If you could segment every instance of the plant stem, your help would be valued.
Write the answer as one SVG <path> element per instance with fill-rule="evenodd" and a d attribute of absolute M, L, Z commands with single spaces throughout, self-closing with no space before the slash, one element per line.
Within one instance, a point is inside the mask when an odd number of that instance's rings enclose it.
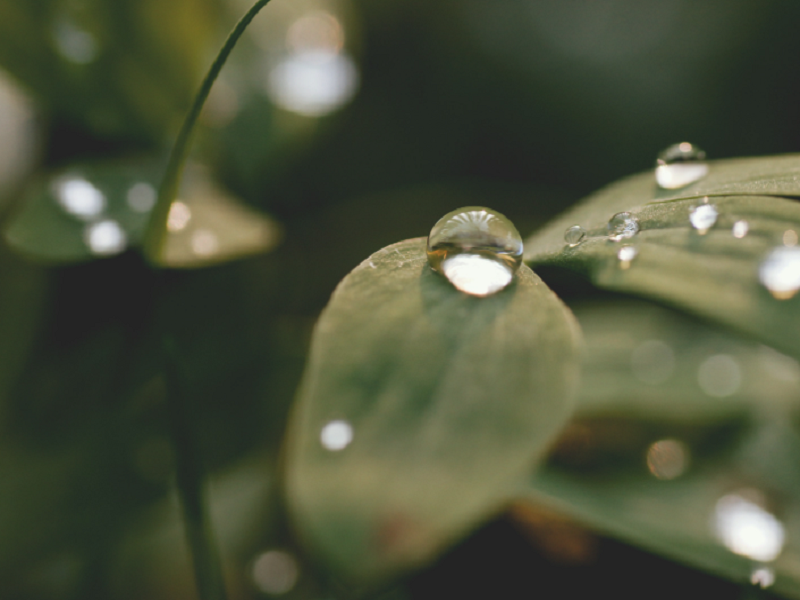
<path fill-rule="evenodd" d="M 165 372 L 169 426 L 175 452 L 177 489 L 183 516 L 186 538 L 191 554 L 199 600 L 225 600 L 226 594 L 220 559 L 214 541 L 204 495 L 202 467 L 197 457 L 197 451 L 192 424 L 192 414 L 185 387 L 185 377 L 179 362 L 174 338 L 167 336 L 164 340 Z"/>
<path fill-rule="evenodd" d="M 184 121 L 171 152 L 159 190 L 157 202 L 150 215 L 144 239 L 144 254 L 151 263 L 156 263 L 161 252 L 166 234 L 165 224 L 172 203 L 177 195 L 184 166 L 190 150 L 192 135 L 197 121 L 214 83 L 239 39 L 252 20 L 270 0 L 258 0 L 233 29 L 209 70 L 197 93 Z"/>

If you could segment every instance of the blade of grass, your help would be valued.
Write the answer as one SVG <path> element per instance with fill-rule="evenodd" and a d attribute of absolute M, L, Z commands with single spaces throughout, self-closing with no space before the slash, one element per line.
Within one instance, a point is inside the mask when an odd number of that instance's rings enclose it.
<path fill-rule="evenodd" d="M 171 152 L 159 190 L 157 202 L 150 215 L 144 239 L 144 254 L 153 265 L 163 248 L 166 231 L 165 225 L 171 205 L 177 194 L 183 169 L 191 146 L 191 139 L 196 123 L 213 85 L 237 42 L 250 23 L 270 0 L 258 0 L 235 26 L 210 68 L 187 114 Z"/>
<path fill-rule="evenodd" d="M 215 544 L 204 494 L 202 465 L 198 459 L 192 424 L 191 411 L 185 389 L 185 377 L 181 368 L 174 339 L 168 336 L 164 340 L 165 373 L 169 427 L 175 452 L 177 489 L 184 522 L 186 538 L 191 554 L 199 600 L 226 600 L 226 595 L 224 580 L 219 555 Z"/>

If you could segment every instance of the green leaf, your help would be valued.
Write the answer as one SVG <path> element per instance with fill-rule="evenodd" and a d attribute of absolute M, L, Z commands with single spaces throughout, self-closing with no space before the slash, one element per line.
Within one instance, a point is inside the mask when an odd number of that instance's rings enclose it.
<path fill-rule="evenodd" d="M 427 264 L 424 238 L 397 243 L 372 255 L 342 281 L 316 326 L 309 360 L 290 425 L 287 446 L 287 485 L 290 508 L 303 538 L 341 577 L 370 586 L 433 559 L 442 549 L 498 509 L 563 424 L 571 411 L 570 399 L 577 377 L 579 333 L 570 312 L 530 269 L 522 266 L 515 283 L 492 297 L 478 298 L 461 294 Z M 353 442 L 337 452 L 322 447 L 321 431 L 337 419 L 345 433 L 350 426 Z"/>
<path fill-rule="evenodd" d="M 786 230 L 800 231 L 800 203 L 778 195 L 800 195 L 797 174 L 800 170 L 800 156 L 788 156 L 712 162 L 710 173 L 705 179 L 677 192 L 657 190 L 652 173 L 641 174 L 621 181 L 593 195 L 526 241 L 526 262 L 533 265 L 551 265 L 564 267 L 587 274 L 598 287 L 656 299 L 747 333 L 781 350 L 800 356 L 800 299 L 777 300 L 759 281 L 759 268 L 772 249 L 782 244 Z M 631 238 L 617 243 L 608 240 L 606 224 L 616 212 L 630 212 L 639 220 L 640 232 Z M 690 212 L 706 195 L 720 213 L 716 223 L 705 236 L 693 229 L 689 221 Z M 573 249 L 564 242 L 565 229 L 578 224 L 587 231 L 587 238 Z M 624 244 L 634 246 L 638 253 L 628 266 L 618 259 L 617 253 Z M 741 240 L 732 234 L 733 223 L 741 220 L 748 222 L 749 232 Z"/>
<path fill-rule="evenodd" d="M 33 185 L 4 229 L 5 238 L 13 249 L 31 258 L 48 263 L 76 263 L 119 254 L 129 248 L 142 246 L 146 226 L 156 198 L 156 188 L 161 167 L 154 162 L 119 162 L 75 165 Z M 279 226 L 266 216 L 238 203 L 213 183 L 203 170 L 195 166 L 189 170 L 158 261 L 159 266 L 174 268 L 201 267 L 267 251 L 277 244 L 281 236 Z"/>
<path fill-rule="evenodd" d="M 585 335 L 584 375 L 573 420 L 556 443 L 545 467 L 537 472 L 520 496 L 523 501 L 550 507 L 604 533 L 699 568 L 742 582 L 748 581 L 760 561 L 756 555 L 747 556 L 747 529 L 754 521 L 739 521 L 739 541 L 727 548 L 717 532 L 717 519 L 730 505 L 730 498 L 738 497 L 775 515 L 785 529 L 785 545 L 776 560 L 767 566 L 776 572 L 776 593 L 800 598 L 800 544 L 800 488 L 796 477 L 800 444 L 796 420 L 800 387 L 800 366 L 797 361 L 759 344 L 747 342 L 656 306 L 630 302 L 575 309 Z M 764 526 L 748 543 L 769 545 L 770 530 Z"/>

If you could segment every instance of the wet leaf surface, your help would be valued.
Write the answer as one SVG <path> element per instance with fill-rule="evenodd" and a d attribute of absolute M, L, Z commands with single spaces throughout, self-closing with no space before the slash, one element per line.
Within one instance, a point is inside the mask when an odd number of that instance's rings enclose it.
<path fill-rule="evenodd" d="M 297 526 L 306 542 L 343 578 L 370 586 L 433 559 L 437 553 L 499 508 L 509 490 L 546 447 L 571 412 L 570 398 L 576 378 L 578 333 L 570 312 L 530 270 L 523 266 L 516 281 L 500 293 L 482 299 L 461 294 L 427 265 L 424 239 L 413 239 L 389 246 L 362 263 L 341 282 L 316 327 L 309 361 L 290 425 L 287 449 L 287 494 Z"/>

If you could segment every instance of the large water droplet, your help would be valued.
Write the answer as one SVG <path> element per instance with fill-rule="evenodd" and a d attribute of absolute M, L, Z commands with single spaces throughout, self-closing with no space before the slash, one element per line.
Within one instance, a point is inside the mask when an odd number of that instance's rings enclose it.
<path fill-rule="evenodd" d="M 709 168 L 705 161 L 705 152 L 687 141 L 670 146 L 660 153 L 656 162 L 655 176 L 658 185 L 665 189 L 678 189 L 689 185 L 701 179 L 707 175 Z"/>
<path fill-rule="evenodd" d="M 586 231 L 581 227 L 577 225 L 574 225 L 566 230 L 564 236 L 565 241 L 570 247 L 574 247 L 580 244 L 584 240 L 586 235 Z"/>
<path fill-rule="evenodd" d="M 608 222 L 607 227 L 609 239 L 616 242 L 633 237 L 639 230 L 639 223 L 637 218 L 628 212 L 622 212 L 614 215 Z"/>
<path fill-rule="evenodd" d="M 796 247 L 776 247 L 759 266 L 759 278 L 761 282 L 776 299 L 785 300 L 791 298 L 800 290 L 800 248 Z"/>
<path fill-rule="evenodd" d="M 697 230 L 699 234 L 704 235 L 716 223 L 718 216 L 718 212 L 715 205 L 706 203 L 695 207 L 691 210 L 689 218 L 692 226 Z"/>
<path fill-rule="evenodd" d="M 430 266 L 444 275 L 459 290 L 475 296 L 486 296 L 505 288 L 512 280 L 521 263 L 523 248 L 521 236 L 511 222 L 500 213 L 484 207 L 465 207 L 447 214 L 435 224 L 428 238 L 427 253 Z"/>

